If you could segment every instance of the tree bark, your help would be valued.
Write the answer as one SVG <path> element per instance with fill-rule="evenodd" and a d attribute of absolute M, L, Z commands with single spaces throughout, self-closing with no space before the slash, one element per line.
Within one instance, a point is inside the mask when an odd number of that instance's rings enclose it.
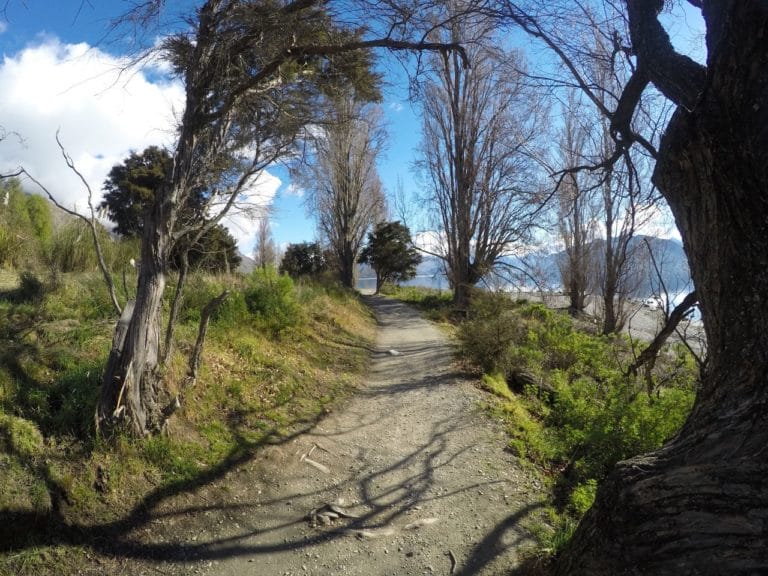
<path fill-rule="evenodd" d="M 768 409 L 768 204 L 768 49 L 768 3 L 755 0 L 703 2 L 709 52 L 705 88 L 692 106 L 690 98 L 681 101 L 662 142 L 654 180 L 670 204 L 682 234 L 703 315 L 710 357 L 691 416 L 676 437 L 656 452 L 620 463 L 599 490 L 595 506 L 585 517 L 566 551 L 557 561 L 557 575 L 670 574 L 768 574 Z M 678 79 L 674 88 L 686 85 L 683 79 Z"/>
<path fill-rule="evenodd" d="M 162 353 L 161 364 L 167 364 L 173 352 L 173 341 L 178 318 L 183 300 L 183 292 L 188 274 L 189 268 L 189 263 L 188 250 L 183 250 L 181 256 L 181 265 L 179 269 L 176 285 L 176 291 L 172 303 L 165 335 L 165 342 Z"/>
<path fill-rule="evenodd" d="M 340 278 L 342 285 L 353 290 L 355 281 L 355 264 L 357 257 L 357 255 L 350 241 L 345 241 L 340 256 Z"/>
<path fill-rule="evenodd" d="M 96 421 L 98 430 L 106 430 L 123 420 L 127 421 L 133 434 L 141 436 L 160 431 L 163 424 L 162 405 L 165 400 L 162 396 L 163 389 L 158 372 L 161 325 L 161 308 L 166 276 L 165 266 L 168 242 L 167 236 L 156 224 L 165 220 L 156 215 L 163 209 L 162 203 L 157 201 L 154 215 L 144 224 L 152 229 L 142 237 L 142 254 L 136 300 L 126 328 L 122 345 L 116 350 L 115 345 L 108 361 L 102 386 L 101 399 L 97 409 Z"/>

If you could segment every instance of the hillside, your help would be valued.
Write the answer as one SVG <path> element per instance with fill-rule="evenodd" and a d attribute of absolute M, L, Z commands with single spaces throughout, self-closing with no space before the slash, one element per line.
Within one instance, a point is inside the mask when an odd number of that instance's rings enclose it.
<path fill-rule="evenodd" d="M 2 274 L 6 284 L 0 293 L 0 334 L 4 342 L 0 356 L 0 480 L 5 488 L 0 494 L 0 574 L 76 574 L 88 549 L 98 548 L 105 533 L 125 533 L 138 522 L 147 506 L 218 478 L 260 446 L 279 441 L 311 425 L 355 390 L 367 361 L 374 324 L 370 313 L 355 294 L 311 284 L 294 285 L 289 279 L 260 274 L 244 277 L 192 277 L 181 314 L 176 355 L 164 379 L 181 398 L 181 408 L 170 422 L 167 435 L 137 440 L 121 433 L 107 438 L 94 437 L 93 416 L 101 371 L 109 349 L 115 320 L 98 274 L 64 274 L 55 289 L 42 284 L 37 298 L 10 285 L 11 274 Z M 185 356 L 194 342 L 201 307 L 225 286 L 233 291 L 210 325 L 200 377 L 195 387 L 185 387 Z"/>

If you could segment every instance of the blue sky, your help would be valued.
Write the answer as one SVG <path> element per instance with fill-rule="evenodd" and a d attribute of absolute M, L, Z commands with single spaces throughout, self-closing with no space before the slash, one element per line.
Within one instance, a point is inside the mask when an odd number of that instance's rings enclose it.
<path fill-rule="evenodd" d="M 171 144 L 174 124 L 183 103 L 183 92 L 179 84 L 165 81 L 160 67 L 126 75 L 119 74 L 122 53 L 128 45 L 107 36 L 111 19 L 122 13 L 128 3 L 123 0 L 10 0 L 5 17 L 0 16 L 0 47 L 3 57 L 0 67 L 0 126 L 12 134 L 0 143 L 0 170 L 5 171 L 22 163 L 68 205 L 83 209 L 87 193 L 63 163 L 53 137 L 58 129 L 70 153 L 97 195 L 108 170 L 133 150 L 141 150 L 151 144 Z M 413 159 L 420 140 L 420 122 L 412 104 L 407 101 L 407 72 L 381 54 L 388 81 L 382 105 L 389 135 L 389 143 L 379 162 L 380 175 L 387 191 L 393 194 L 399 179 L 408 195 L 418 192 L 418 183 L 412 172 Z M 292 189 L 284 168 L 270 169 L 252 194 L 255 202 L 272 206 L 272 227 L 275 240 L 280 244 L 315 239 L 315 225 L 306 214 L 303 197 Z M 686 52 L 702 24 L 691 6 L 673 22 L 673 37 Z M 245 217 L 233 217 L 228 224 L 245 255 L 251 252 L 254 224 Z M 177 0 L 168 3 L 178 10 L 198 3 L 192 0 Z"/>
<path fill-rule="evenodd" d="M 71 155 L 98 195 L 106 173 L 132 150 L 141 150 L 151 144 L 171 144 L 174 122 L 183 102 L 181 86 L 163 80 L 157 69 L 126 75 L 119 75 L 120 58 L 128 46 L 108 36 L 110 20 L 126 9 L 124 0 L 74 0 L 54 2 L 42 0 L 10 0 L 5 18 L 0 17 L 0 48 L 3 58 L 0 64 L 0 126 L 12 134 L 0 143 L 0 170 L 5 171 L 23 164 L 65 204 L 83 209 L 86 202 L 86 191 L 63 164 L 54 139 L 57 130 Z M 413 189 L 411 171 L 413 151 L 418 141 L 418 121 L 408 100 L 404 81 L 401 87 L 387 87 L 383 104 L 390 141 L 380 161 L 380 174 L 387 190 L 393 191 L 398 178 L 402 179 L 407 189 Z M 271 205 L 273 237 L 282 245 L 316 238 L 315 224 L 307 215 L 303 197 L 292 188 L 286 170 L 275 166 L 265 177 L 255 196 L 258 203 Z M 254 224 L 246 217 L 233 217 L 228 224 L 245 254 L 251 253 Z M 171 3 L 176 10 L 196 3 L 191 0 Z M 402 74 L 395 65 L 387 71 Z"/>

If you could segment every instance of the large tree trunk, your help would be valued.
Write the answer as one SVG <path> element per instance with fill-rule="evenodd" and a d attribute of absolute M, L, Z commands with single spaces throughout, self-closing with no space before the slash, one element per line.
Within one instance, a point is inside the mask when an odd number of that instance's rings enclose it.
<path fill-rule="evenodd" d="M 354 288 L 355 280 L 355 264 L 357 256 L 350 240 L 344 240 L 339 256 L 340 280 L 343 286 L 352 289 Z"/>
<path fill-rule="evenodd" d="M 132 433 L 141 436 L 160 431 L 164 422 L 163 410 L 168 400 L 158 370 L 162 313 L 162 299 L 165 287 L 168 246 L 168 233 L 159 223 L 168 221 L 160 216 L 166 208 L 162 202 L 157 202 L 152 217 L 146 219 L 145 226 L 150 228 L 142 237 L 142 252 L 136 300 L 121 343 L 115 343 L 105 370 L 101 396 L 96 415 L 97 428 L 103 431 L 123 421 L 127 422 Z"/>
<path fill-rule="evenodd" d="M 469 260 L 469 257 L 461 254 L 454 260 L 454 265 L 452 266 L 451 275 L 453 283 L 453 304 L 456 309 L 460 311 L 467 311 L 470 305 L 471 289 L 473 285 Z"/>
<path fill-rule="evenodd" d="M 597 500 L 557 565 L 558 575 L 670 574 L 768 574 L 768 270 L 768 48 L 768 2 L 749 0 L 705 2 L 703 11 L 708 24 L 709 61 L 706 88 L 691 111 L 679 106 L 664 137 L 654 179 L 672 208 L 683 236 L 703 314 L 710 358 L 691 416 L 677 436 L 657 452 L 620 463 L 598 492 Z"/>

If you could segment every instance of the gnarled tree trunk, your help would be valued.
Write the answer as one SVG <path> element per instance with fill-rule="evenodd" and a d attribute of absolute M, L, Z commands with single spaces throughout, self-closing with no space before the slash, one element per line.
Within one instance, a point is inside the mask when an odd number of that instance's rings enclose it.
<path fill-rule="evenodd" d="M 680 105 L 668 127 L 656 167 L 654 179 L 671 206 L 683 236 L 705 324 L 710 359 L 690 418 L 676 437 L 657 452 L 620 463 L 598 492 L 597 500 L 557 565 L 558 575 L 672 574 L 768 574 L 768 353 L 768 2 L 755 0 L 703 1 L 709 54 L 703 91 L 699 91 L 694 104 Z M 638 26 L 641 1 L 627 1 L 633 25 Z M 644 52 L 655 38 L 637 35 L 632 43 Z M 678 87 L 692 80 L 678 69 Z"/>
<path fill-rule="evenodd" d="M 157 202 L 151 218 L 147 218 L 145 224 L 150 230 L 142 236 L 142 254 L 136 298 L 130 318 L 121 318 L 128 323 L 121 343 L 115 342 L 106 367 L 100 401 L 97 408 L 96 423 L 98 429 L 106 429 L 123 420 L 129 423 L 132 432 L 139 436 L 160 431 L 163 425 L 164 391 L 158 372 L 158 363 L 160 355 L 161 313 L 162 299 L 165 287 L 168 246 L 168 234 L 158 223 L 167 222 L 160 215 L 164 207 L 161 202 Z"/>

